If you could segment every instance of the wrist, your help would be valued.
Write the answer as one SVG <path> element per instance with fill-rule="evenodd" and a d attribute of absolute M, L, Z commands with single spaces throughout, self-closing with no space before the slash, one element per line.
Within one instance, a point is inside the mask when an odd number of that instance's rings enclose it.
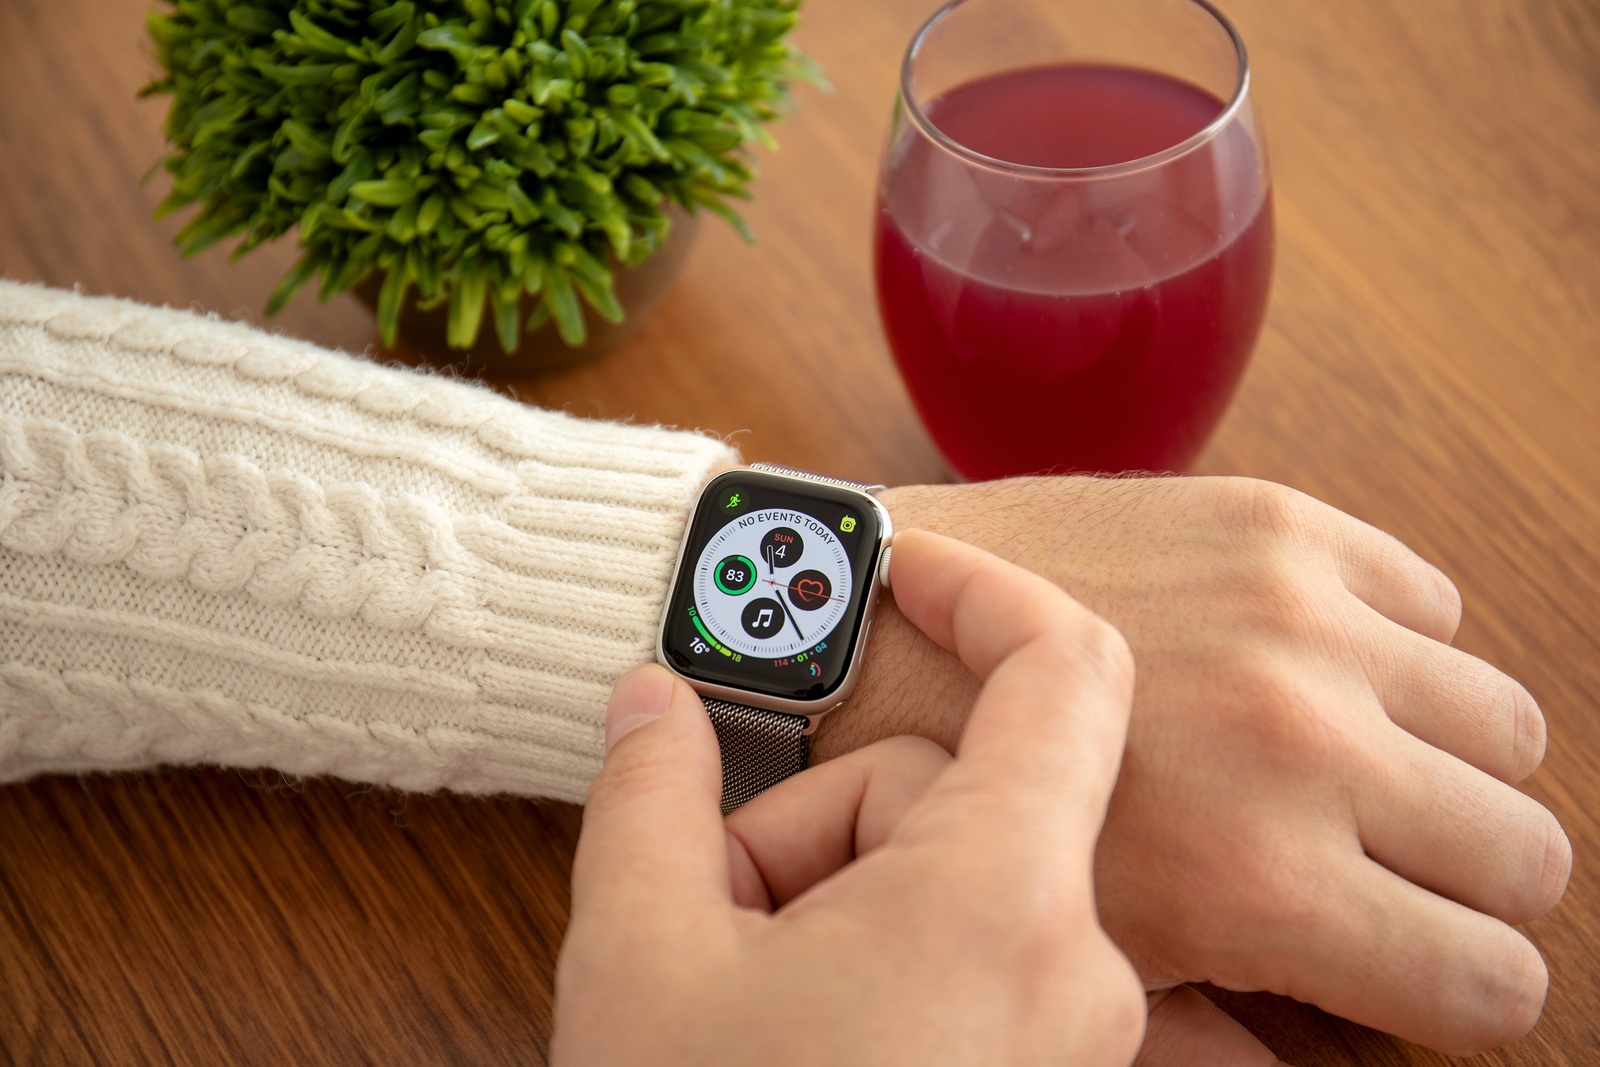
<path fill-rule="evenodd" d="M 812 762 L 822 762 L 890 736 L 913 735 L 929 738 L 953 753 L 977 687 L 977 679 L 952 655 L 928 639 L 901 614 L 890 590 L 879 602 L 860 683 L 848 703 L 824 718 L 812 740 Z M 889 488 L 876 494 L 889 512 L 896 532 L 917 528 L 960 534 L 961 522 L 953 523 L 955 495 L 969 487 L 910 485 Z"/>
<path fill-rule="evenodd" d="M 813 738 L 813 761 L 822 761 L 886 737 L 907 734 L 927 737 L 953 753 L 979 685 L 976 678 L 953 656 L 925 637 L 902 616 L 890 595 L 881 599 L 860 684 L 848 704 L 826 717 Z M 1043 509 L 1063 529 L 1063 541 L 1083 496 L 1108 484 L 1103 478 L 1073 477 L 1026 478 L 962 485 L 910 485 L 888 488 L 877 495 L 888 511 L 896 531 L 922 529 L 956 538 L 1038 570 L 1027 543 L 1018 543 L 1016 527 L 1037 522 Z"/>

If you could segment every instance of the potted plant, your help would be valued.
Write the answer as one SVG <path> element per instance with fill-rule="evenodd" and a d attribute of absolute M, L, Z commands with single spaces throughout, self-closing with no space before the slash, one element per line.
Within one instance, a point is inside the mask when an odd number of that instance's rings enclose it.
<path fill-rule="evenodd" d="M 149 27 L 164 75 L 143 90 L 173 97 L 167 123 L 172 188 L 157 214 L 200 205 L 174 240 L 185 255 L 237 236 L 236 256 L 297 228 L 302 255 L 270 297 L 268 315 L 315 276 L 322 300 L 345 289 L 369 293 L 384 344 L 392 345 L 402 324 L 433 314 L 450 349 L 482 351 L 489 333 L 510 354 L 531 334 L 557 334 L 566 347 L 585 344 L 594 318 L 619 323 L 618 276 L 651 261 L 671 263 L 662 248 L 700 208 L 719 214 L 749 236 L 728 201 L 749 196 L 751 142 L 763 142 L 794 77 L 811 75 L 811 65 L 787 42 L 799 0 L 169 0 L 172 10 L 150 16 Z"/>

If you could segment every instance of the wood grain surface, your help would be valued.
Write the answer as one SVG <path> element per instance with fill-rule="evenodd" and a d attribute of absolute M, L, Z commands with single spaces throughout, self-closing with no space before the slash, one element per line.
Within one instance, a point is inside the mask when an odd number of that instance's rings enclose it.
<path fill-rule="evenodd" d="M 1591 0 L 1226 0 L 1251 49 L 1277 184 L 1279 259 L 1270 314 L 1252 369 L 1200 470 L 1271 478 L 1310 492 L 1405 539 L 1457 579 L 1468 608 L 1458 644 L 1526 682 L 1550 719 L 1549 759 L 1525 788 L 1559 815 L 1574 841 L 1577 865 L 1564 904 L 1530 929 L 1553 973 L 1547 1013 L 1531 1037 L 1471 1063 L 1555 1067 L 1600 1064 L 1600 820 L 1600 51 L 1600 7 Z M 262 772 L 175 771 L 156 774 L 45 779 L 0 790 L 0 1061 L 25 1064 L 502 1064 L 543 1062 L 578 810 L 555 804 L 396 794 L 325 780 L 291 783 Z M 579 413 L 736 431 L 746 455 L 893 483 L 939 480 L 942 471 L 889 361 L 875 316 L 869 270 L 871 191 L 902 46 L 933 0 L 807 0 L 801 43 L 827 67 L 834 92 L 804 90 L 764 167 L 749 219 L 760 241 L 747 247 L 721 224 L 706 226 L 682 280 L 635 339 L 594 364 L 545 380 L 506 383 L 522 399 Z M 184 262 L 168 246 L 175 223 L 150 221 L 165 182 L 139 179 L 160 156 L 162 104 L 133 98 L 153 69 L 141 22 L 151 0 L 0 0 L 0 274 L 254 319 L 294 249 L 271 247 L 230 266 L 221 250 Z M 1287 1060 L 1302 1065 L 1443 1063 L 1446 1059 L 1277 998 L 1214 993 Z M 293 334 L 359 352 L 376 341 L 371 317 L 350 297 L 297 300 L 273 325 Z"/>

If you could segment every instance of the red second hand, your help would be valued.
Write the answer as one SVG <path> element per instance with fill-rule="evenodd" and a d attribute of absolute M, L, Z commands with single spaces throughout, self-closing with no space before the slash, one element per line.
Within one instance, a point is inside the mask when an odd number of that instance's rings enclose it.
<path fill-rule="evenodd" d="M 777 582 L 772 579 L 759 579 L 763 582 L 789 591 L 806 598 L 819 595 L 810 593 L 798 593 L 792 586 Z M 824 596 L 823 599 L 833 600 L 842 602 L 845 598 L 830 596 Z"/>

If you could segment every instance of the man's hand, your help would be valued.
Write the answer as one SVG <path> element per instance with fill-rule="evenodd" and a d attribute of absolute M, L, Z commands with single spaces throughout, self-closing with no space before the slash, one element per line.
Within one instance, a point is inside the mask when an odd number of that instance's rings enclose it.
<path fill-rule="evenodd" d="M 1127 753 L 1095 860 L 1101 921 L 1152 990 L 1203 979 L 1231 989 L 1275 991 L 1445 1051 L 1465 1052 L 1509 1041 L 1531 1028 L 1541 1009 L 1548 976 L 1536 949 L 1508 925 L 1533 919 L 1555 905 L 1570 873 L 1571 847 L 1551 814 L 1512 787 L 1541 763 L 1546 731 L 1539 708 L 1521 685 L 1451 646 L 1461 605 L 1450 581 L 1392 538 L 1299 493 L 1255 480 L 1202 478 L 1119 480 L 1057 478 L 891 490 L 883 496 L 897 524 L 948 533 L 1047 576 L 1122 630 L 1134 650 L 1139 675 Z M 917 733 L 952 747 L 977 684 L 956 660 L 907 625 L 886 602 L 876 624 L 866 675 L 850 706 L 825 720 L 816 750 L 823 757 L 893 734 Z M 899 602 L 917 592 L 896 584 Z"/>
<path fill-rule="evenodd" d="M 589 1067 L 787 1064 L 938 1067 L 970 1064 L 1126 1067 L 1139 1047 L 1146 1003 L 1134 971 L 1096 923 L 1092 879 L 1094 844 L 1117 773 L 1133 684 L 1133 665 L 1121 636 L 1049 582 L 963 544 L 912 531 L 897 542 L 892 569 L 905 618 L 959 658 L 983 684 L 954 758 L 926 741 L 904 737 L 871 746 L 790 779 L 724 820 L 719 817 L 720 763 L 714 734 L 697 695 L 659 667 L 642 667 L 619 681 L 607 714 L 607 760 L 590 791 L 574 867 L 572 918 L 557 967 L 553 1063 Z"/>

